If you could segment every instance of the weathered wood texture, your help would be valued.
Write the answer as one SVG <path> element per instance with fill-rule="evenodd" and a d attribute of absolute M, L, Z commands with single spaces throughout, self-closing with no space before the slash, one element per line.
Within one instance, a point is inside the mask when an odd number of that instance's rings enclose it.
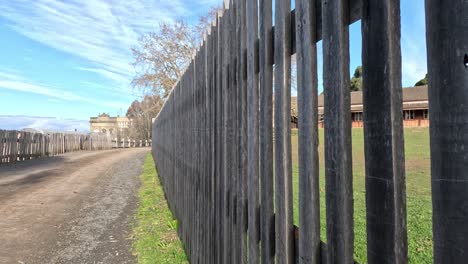
<path fill-rule="evenodd" d="M 330 263 L 353 263 L 353 248 L 354 238 L 353 223 L 352 160 L 350 97 L 349 62 L 349 40 L 347 0 L 324 0 L 322 7 L 323 58 L 324 62 L 323 69 L 324 73 L 323 80 L 324 84 L 325 106 L 324 116 L 325 120 L 325 164 L 326 194 L 327 248 L 327 258 Z"/>
<path fill-rule="evenodd" d="M 273 44 L 270 40 L 273 38 L 272 21 L 272 0 L 259 0 L 259 7 L 260 21 L 259 30 L 259 70 L 260 100 L 260 118 L 259 122 L 260 136 L 260 145 L 259 152 L 260 156 L 259 165 L 260 180 L 261 184 L 260 221 L 261 259 L 263 264 L 274 263 L 275 241 L 274 199 L 273 194 L 274 190 L 273 159 L 273 98 Z"/>
<path fill-rule="evenodd" d="M 111 138 L 106 135 L 96 134 L 76 134 L 54 133 L 46 134 L 21 131 L 12 131 L 0 130 L 0 164 L 5 163 L 9 163 L 39 158 L 49 156 L 53 156 L 75 151 L 86 150 L 100 150 L 111 149 L 114 145 L 112 142 Z M 137 145 L 135 141 L 133 141 L 133 146 Z"/>
<path fill-rule="evenodd" d="M 249 263 L 259 263 L 259 221 L 258 217 L 259 199 L 259 96 L 258 61 L 258 52 L 257 48 L 258 40 L 258 2 L 247 0 L 246 6 L 247 12 L 247 103 L 247 132 L 248 136 L 247 149 L 247 160 L 248 168 L 247 172 L 248 180 L 248 234 L 249 256 Z"/>
<path fill-rule="evenodd" d="M 464 59 L 468 53 L 468 2 L 464 0 L 438 1 L 431 0 L 426 0 L 426 8 L 429 90 L 430 134 L 431 138 L 431 161 L 432 183 L 434 258 L 434 263 L 466 263 L 468 258 L 468 114 L 468 71 Z"/>
<path fill-rule="evenodd" d="M 274 158 L 275 166 L 274 170 L 275 174 L 275 229 L 276 237 L 275 242 L 277 263 L 293 263 L 294 258 L 293 239 L 293 212 L 292 189 L 292 171 L 291 148 L 291 129 L 290 125 L 291 107 L 291 35 L 291 17 L 290 8 L 291 4 L 290 0 L 275 0 L 275 30 L 274 41 L 275 51 L 274 56 L 275 70 L 274 105 L 274 120 L 275 146 Z"/>
<path fill-rule="evenodd" d="M 316 6 L 317 1 L 299 0 L 296 3 L 296 41 L 297 45 L 296 52 L 297 64 L 298 108 L 298 112 L 302 113 L 299 117 L 299 140 L 298 144 L 299 162 L 299 225 L 300 227 L 299 232 L 298 259 L 299 263 L 320 263 L 321 259 L 320 222 L 319 184 L 318 127 L 318 110 L 317 49 L 314 39 L 317 39 L 317 30 L 315 17 L 319 11 Z"/>
<path fill-rule="evenodd" d="M 405 174 L 404 163 L 404 155 L 402 102 L 401 69 L 400 32 L 400 0 L 375 1 L 371 0 L 363 0 L 362 28 L 363 38 L 363 66 L 364 70 L 363 85 L 365 145 L 366 171 L 366 199 L 367 219 L 368 263 L 407 263 L 407 258 Z"/>
<path fill-rule="evenodd" d="M 291 0 L 272 0 L 235 0 L 225 2 L 225 10 L 219 13 L 192 61 L 168 97 L 153 126 L 153 156 L 172 211 L 179 221 L 178 230 L 191 263 L 353 263 L 354 246 L 351 129 L 349 81 L 349 25 L 362 17 L 364 125 L 366 170 L 367 252 L 369 263 L 408 263 L 407 246 L 404 148 L 402 116 L 400 29 L 400 0 L 295 0 L 296 10 L 290 11 Z M 431 138 L 435 263 L 464 263 L 468 254 L 467 168 L 468 144 L 468 91 L 466 62 L 468 37 L 466 18 L 468 7 L 465 0 L 444 1 L 426 0 L 430 97 Z M 325 160 L 327 245 L 320 241 L 320 224 L 317 88 L 317 42 L 323 38 L 325 113 Z M 291 84 L 291 57 L 295 53 L 297 57 L 299 148 L 299 227 L 293 227 L 293 214 L 290 110 Z M 13 148 L 7 144 L 0 144 L 0 150 Z M 129 146 L 144 143 L 128 142 Z"/>

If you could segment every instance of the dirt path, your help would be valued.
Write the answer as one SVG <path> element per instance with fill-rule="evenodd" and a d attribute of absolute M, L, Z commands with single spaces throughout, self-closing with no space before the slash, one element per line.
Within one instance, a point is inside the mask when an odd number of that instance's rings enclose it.
<path fill-rule="evenodd" d="M 130 227 L 137 204 L 138 177 L 141 173 L 144 160 L 150 149 L 126 149 L 97 152 L 78 152 L 51 158 L 23 162 L 0 167 L 0 263 L 134 263 L 135 259 L 130 252 Z"/>

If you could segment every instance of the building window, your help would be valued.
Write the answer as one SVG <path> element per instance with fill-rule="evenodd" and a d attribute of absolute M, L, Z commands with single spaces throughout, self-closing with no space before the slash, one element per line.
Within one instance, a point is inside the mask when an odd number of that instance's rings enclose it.
<path fill-rule="evenodd" d="M 352 120 L 355 121 L 362 121 L 363 119 L 363 113 L 361 112 L 354 112 L 356 113 L 352 113 Z"/>
<path fill-rule="evenodd" d="M 424 120 L 425 119 L 429 119 L 429 114 L 428 110 L 424 110 L 423 113 Z"/>
<path fill-rule="evenodd" d="M 415 112 L 412 110 L 408 110 L 404 111 L 404 119 L 407 120 L 411 120 L 415 119 Z"/>

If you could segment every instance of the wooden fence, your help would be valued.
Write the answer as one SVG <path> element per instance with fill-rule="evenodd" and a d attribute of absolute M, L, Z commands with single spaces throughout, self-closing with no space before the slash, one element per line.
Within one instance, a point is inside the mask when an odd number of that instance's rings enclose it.
<path fill-rule="evenodd" d="M 112 144 L 110 139 L 107 135 L 97 134 L 75 134 L 53 133 L 47 134 L 18 131 L 12 131 L 0 130 L 0 164 L 33 159 L 48 156 L 53 156 L 75 151 L 86 150 L 103 150 L 112 148 Z"/>
<path fill-rule="evenodd" d="M 179 233 L 192 263 L 353 263 L 354 236 L 353 219 L 352 158 L 349 76 L 349 24 L 362 19 L 362 43 L 367 229 L 367 253 L 369 263 L 408 263 L 406 213 L 405 169 L 402 106 L 400 31 L 400 0 L 296 0 L 294 11 L 290 12 L 291 0 L 275 0 L 274 29 L 272 0 L 236 0 L 230 2 L 215 22 L 182 78 L 178 81 L 154 123 L 153 132 L 153 154 L 171 209 L 179 222 Z M 466 0 L 426 0 L 426 13 L 430 114 L 434 257 L 434 263 L 465 263 L 468 258 L 468 71 L 464 62 L 468 48 L 468 4 Z M 320 241 L 320 224 L 317 99 L 317 52 L 316 43 L 323 39 L 325 111 L 326 244 Z M 297 74 L 299 125 L 299 228 L 293 227 L 293 212 L 290 113 L 291 54 L 297 55 Z"/>
<path fill-rule="evenodd" d="M 151 145 L 151 140 L 137 140 L 126 138 L 128 139 L 123 138 L 119 139 L 120 138 L 116 138 L 112 140 L 112 144 L 113 148 L 126 148 L 145 147 L 150 147 Z"/>

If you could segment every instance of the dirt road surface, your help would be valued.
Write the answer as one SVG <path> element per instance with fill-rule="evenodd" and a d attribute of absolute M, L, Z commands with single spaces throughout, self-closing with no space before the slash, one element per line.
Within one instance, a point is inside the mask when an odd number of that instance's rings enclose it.
<path fill-rule="evenodd" d="M 131 226 L 137 205 L 137 193 L 139 185 L 139 176 L 142 172 L 144 160 L 149 148 L 90 152 L 77 152 L 54 157 L 16 163 L 12 165 L 0 166 L 0 264 L 34 263 L 136 263 L 131 253 Z"/>

